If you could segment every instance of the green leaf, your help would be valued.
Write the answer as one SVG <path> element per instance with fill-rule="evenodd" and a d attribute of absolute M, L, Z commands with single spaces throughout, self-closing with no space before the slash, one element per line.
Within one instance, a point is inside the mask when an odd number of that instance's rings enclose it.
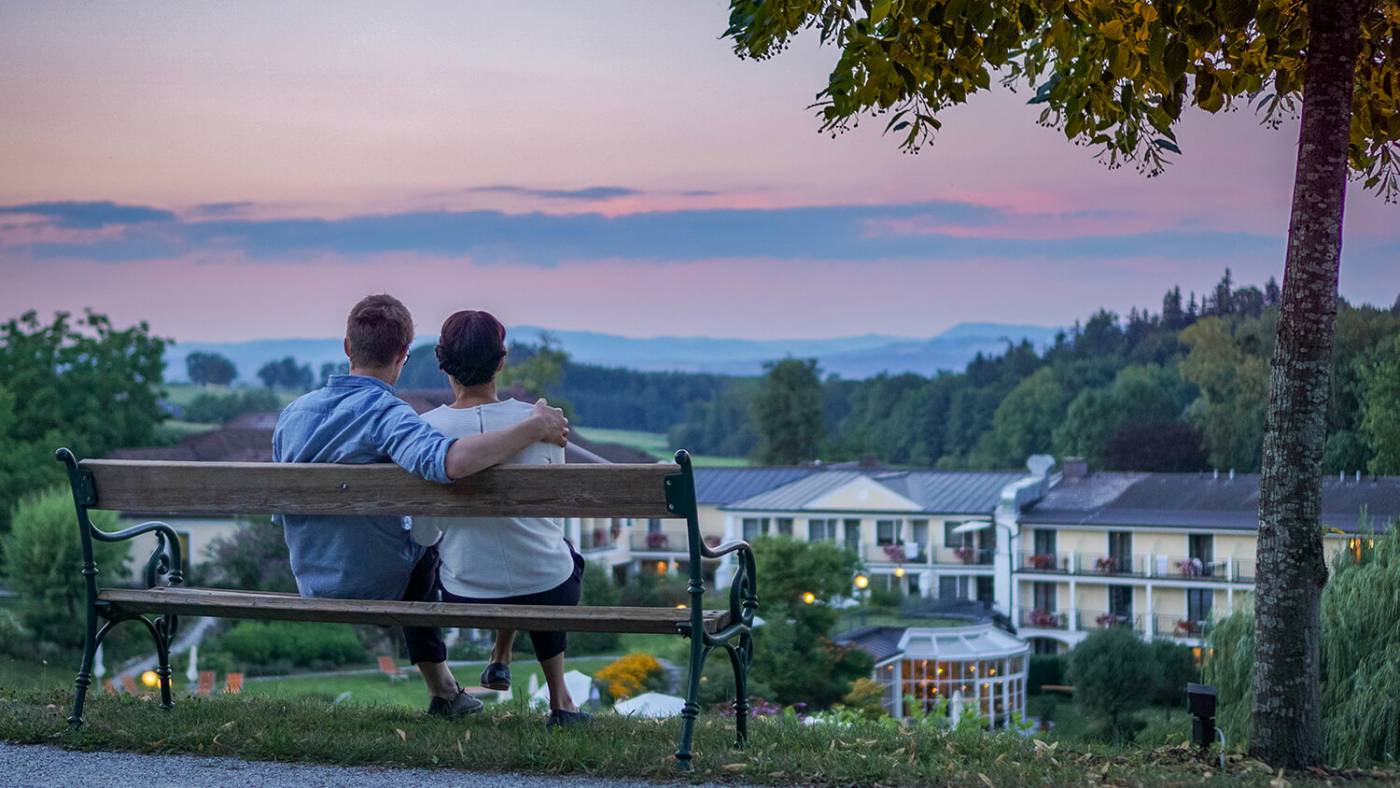
<path fill-rule="evenodd" d="M 883 20 L 888 16 L 891 9 L 893 0 L 875 0 L 871 8 L 870 15 L 870 20 L 877 23 Z"/>
<path fill-rule="evenodd" d="M 1185 74 L 1189 55 L 1188 47 L 1184 42 L 1177 40 L 1167 45 L 1163 57 L 1163 64 L 1168 80 L 1174 82 Z"/>

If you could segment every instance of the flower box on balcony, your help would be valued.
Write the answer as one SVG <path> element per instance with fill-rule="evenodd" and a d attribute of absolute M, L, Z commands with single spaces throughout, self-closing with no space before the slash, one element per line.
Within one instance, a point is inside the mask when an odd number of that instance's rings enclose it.
<path fill-rule="evenodd" d="M 1126 616 L 1110 613 L 1105 613 L 1096 617 L 1096 625 L 1100 628 L 1108 628 L 1116 626 L 1122 626 L 1128 623 Z"/>
<path fill-rule="evenodd" d="M 1057 614 L 1053 612 L 1044 610 L 1034 609 L 1029 612 L 1028 620 L 1031 626 L 1043 628 L 1057 628 L 1059 625 L 1059 618 Z"/>
<path fill-rule="evenodd" d="M 1028 563 L 1033 569 L 1040 570 L 1054 570 L 1056 567 L 1056 557 L 1052 554 L 1036 554 L 1028 557 Z"/>
<path fill-rule="evenodd" d="M 1117 558 L 1111 557 L 1101 557 L 1096 559 L 1094 567 L 1096 572 L 1100 574 L 1110 575 L 1118 573 L 1120 563 Z"/>
<path fill-rule="evenodd" d="M 649 532 L 646 536 L 646 545 L 648 549 L 657 550 L 663 550 L 669 548 L 669 538 L 667 534 L 663 532 Z"/>
<path fill-rule="evenodd" d="M 904 546 L 891 544 L 883 546 L 883 550 L 888 560 L 895 563 L 902 563 L 907 560 Z"/>
<path fill-rule="evenodd" d="M 970 564 L 975 562 L 977 555 L 977 551 L 972 547 L 955 547 L 954 552 L 955 556 L 964 564 Z"/>

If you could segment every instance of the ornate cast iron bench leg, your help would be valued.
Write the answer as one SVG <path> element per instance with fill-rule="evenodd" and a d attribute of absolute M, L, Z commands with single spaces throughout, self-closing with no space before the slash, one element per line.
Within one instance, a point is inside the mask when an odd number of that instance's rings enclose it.
<path fill-rule="evenodd" d="M 109 533 L 98 530 L 92 525 L 88 510 L 96 501 L 92 475 L 80 467 L 73 453 L 65 448 L 56 451 L 55 456 L 67 468 L 77 516 L 83 560 L 82 567 L 86 596 L 86 623 L 84 651 L 76 679 L 73 708 L 68 720 L 71 727 L 81 726 L 87 691 L 92 682 L 92 672 L 96 651 L 105 637 L 117 623 L 133 619 L 143 623 L 152 636 L 156 651 L 161 692 L 161 707 L 167 710 L 174 709 L 170 662 L 170 647 L 178 628 L 177 616 L 164 615 L 152 620 L 144 616 L 128 615 L 113 610 L 98 600 L 97 578 L 99 571 L 94 558 L 93 541 L 118 542 L 147 533 L 156 534 L 156 547 L 145 564 L 144 577 L 148 588 L 156 587 L 159 577 L 166 575 L 171 585 L 180 585 L 183 581 L 180 543 L 174 530 L 167 523 L 149 522 L 116 532 Z"/>
<path fill-rule="evenodd" d="M 682 732 L 675 756 L 680 769 L 689 770 L 692 766 L 694 729 L 699 712 L 699 688 L 705 662 L 713 648 L 723 648 L 729 656 L 735 677 L 736 747 L 744 747 L 748 736 L 748 674 L 753 649 L 751 632 L 757 605 L 753 554 L 750 545 L 741 541 L 724 544 L 712 549 L 704 543 L 699 528 L 692 467 L 689 455 L 683 450 L 675 455 L 682 472 L 665 479 L 668 511 L 687 519 L 689 551 L 689 567 L 690 621 L 683 628 L 683 633 L 690 638 L 689 677 L 685 703 L 682 710 Z M 704 590 L 702 559 L 715 559 L 729 553 L 737 553 L 740 560 L 730 592 L 729 619 L 724 629 L 712 634 L 704 630 Z"/>

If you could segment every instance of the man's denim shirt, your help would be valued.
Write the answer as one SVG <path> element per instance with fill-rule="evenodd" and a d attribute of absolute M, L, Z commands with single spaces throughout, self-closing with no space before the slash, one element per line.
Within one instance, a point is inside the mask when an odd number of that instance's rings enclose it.
<path fill-rule="evenodd" d="M 281 412 L 273 438 L 273 455 L 276 462 L 310 462 L 360 464 L 392 462 L 429 481 L 450 483 L 444 462 L 452 440 L 425 423 L 407 403 L 395 396 L 391 386 L 375 378 L 358 375 L 332 375 L 325 387 L 303 395 Z M 426 549 L 411 540 L 408 518 L 393 516 L 327 516 L 279 515 L 273 518 L 283 524 L 293 572 L 302 596 L 362 599 L 402 599 L 411 571 Z"/>

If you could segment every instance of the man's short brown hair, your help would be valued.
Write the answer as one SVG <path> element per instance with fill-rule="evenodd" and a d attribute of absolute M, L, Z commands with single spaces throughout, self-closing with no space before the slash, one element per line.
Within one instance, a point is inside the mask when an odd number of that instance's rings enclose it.
<path fill-rule="evenodd" d="M 352 366 L 367 368 L 384 367 L 394 362 L 410 345 L 414 336 L 414 327 L 411 315 L 407 309 L 398 299 L 386 294 L 366 296 L 353 307 L 348 316 L 346 334 L 349 346 L 348 352 Z"/>

